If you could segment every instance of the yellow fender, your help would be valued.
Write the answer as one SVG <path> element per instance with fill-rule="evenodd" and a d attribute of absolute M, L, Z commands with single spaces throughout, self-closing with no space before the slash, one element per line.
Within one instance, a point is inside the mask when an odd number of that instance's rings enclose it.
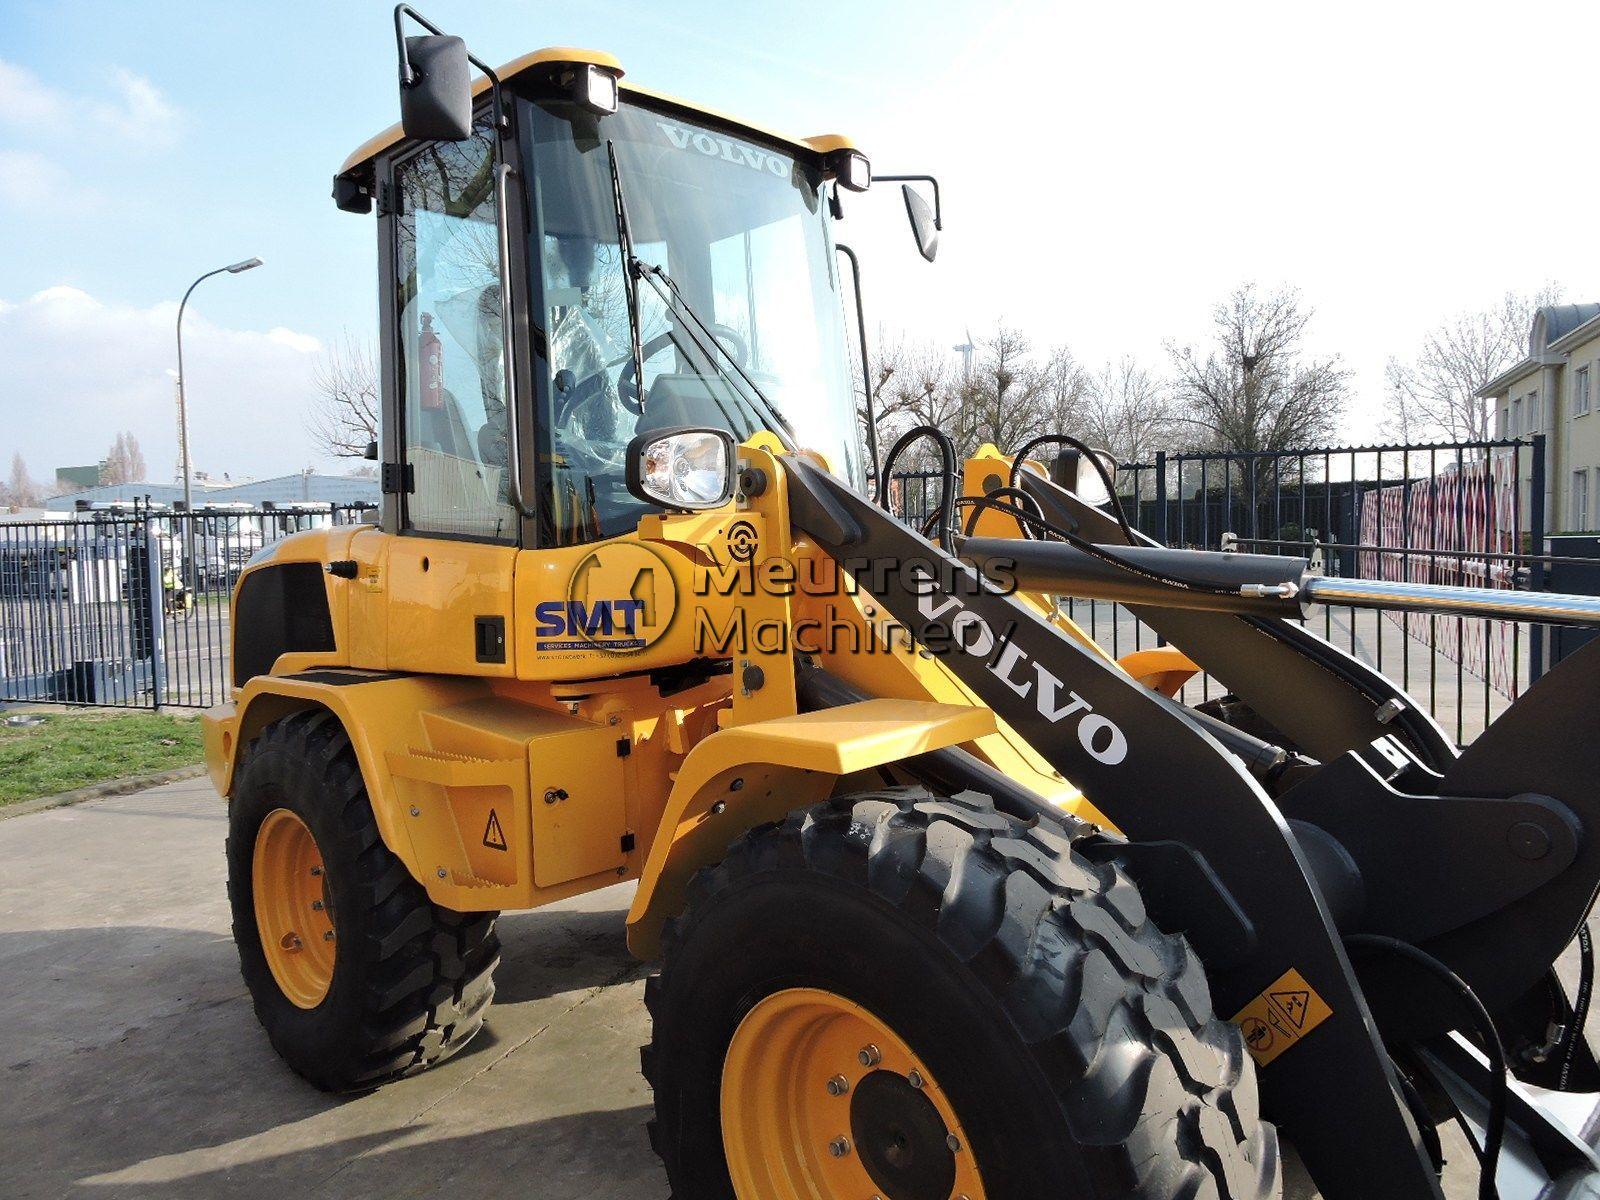
<path fill-rule="evenodd" d="M 628 916 L 628 944 L 635 956 L 648 959 L 658 955 L 663 922 L 683 909 L 688 880 L 696 870 L 721 860 L 730 844 L 748 830 L 828 797 L 839 778 L 995 733 L 993 714 L 986 708 L 897 699 L 874 699 L 812 713 L 782 717 L 724 729 L 706 738 L 684 759 Z"/>
<path fill-rule="evenodd" d="M 1162 647 L 1132 652 L 1117 660 L 1119 665 L 1140 684 L 1169 698 L 1174 697 L 1187 681 L 1201 670 L 1200 666 L 1176 648 Z"/>
<path fill-rule="evenodd" d="M 202 717 L 206 765 L 212 782 L 222 796 L 230 796 L 236 764 L 244 748 L 271 722 L 311 707 L 329 710 L 341 723 L 352 744 L 382 838 L 436 902 L 464 912 L 499 907 L 507 898 L 471 879 L 453 829 L 431 827 L 432 822 L 404 821 L 394 766 L 413 757 L 413 746 L 426 743 L 422 734 L 422 714 L 490 695 L 490 680 L 396 675 L 340 670 L 337 674 L 351 681 L 343 684 L 309 676 L 257 676 L 236 693 L 235 702 L 207 710 Z M 526 794 L 526 760 L 497 780 Z M 438 769 L 485 772 L 491 763 L 440 763 Z"/>

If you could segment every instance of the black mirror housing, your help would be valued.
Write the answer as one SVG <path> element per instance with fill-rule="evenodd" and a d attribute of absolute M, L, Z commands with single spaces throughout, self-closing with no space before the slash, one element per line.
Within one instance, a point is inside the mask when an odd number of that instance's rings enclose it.
<path fill-rule="evenodd" d="M 902 184 L 902 190 L 910 223 L 922 257 L 930 263 L 934 261 L 937 253 L 939 238 L 938 222 L 934 212 L 920 194 L 915 191 L 910 184 Z"/>
<path fill-rule="evenodd" d="M 473 105 L 470 64 L 465 41 L 459 37 L 444 35 L 406 37 L 405 43 L 412 79 L 402 82 L 400 90 L 401 124 L 406 137 L 422 140 L 462 141 L 472 137 Z"/>

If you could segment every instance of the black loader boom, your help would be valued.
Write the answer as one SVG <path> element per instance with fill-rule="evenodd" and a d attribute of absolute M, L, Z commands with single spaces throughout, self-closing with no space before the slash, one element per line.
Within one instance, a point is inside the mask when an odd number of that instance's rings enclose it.
<path fill-rule="evenodd" d="M 1585 921 L 1600 880 L 1600 737 L 1573 737 L 1600 708 L 1600 643 L 1561 662 L 1462 753 L 1392 682 L 1308 631 L 1299 621 L 1315 602 L 1588 624 L 1600 623 L 1594 599 L 1321 579 L 1299 558 L 1168 550 L 1125 532 L 1125 526 L 1050 480 L 1025 471 L 1020 489 L 1052 536 L 947 538 L 937 546 L 803 459 L 788 458 L 793 523 L 836 558 L 899 564 L 860 582 L 920 643 L 949 643 L 948 668 L 1092 800 L 1130 842 L 1122 851 L 1162 927 L 1185 934 L 1205 962 L 1217 1011 L 1236 1020 L 1260 1069 L 1263 1110 L 1296 1146 L 1327 1197 L 1439 1197 L 1433 1107 L 1447 1102 L 1491 1147 L 1505 1139 L 1496 1174 L 1501 1197 L 1596 1195 L 1600 1168 L 1591 1139 L 1600 1096 L 1586 1096 L 1578 1126 L 1556 1119 L 1550 1088 L 1595 1092 L 1600 1079 L 1551 966 Z M 1232 690 L 1236 709 L 1220 719 L 1151 690 L 987 581 L 1003 560 L 1023 592 L 1119 601 Z M 1567 1066 L 1559 1082 L 1549 1069 L 1551 1029 L 1562 1035 Z M 1513 1076 L 1503 1088 L 1499 1059 L 1508 1058 Z M 935 587 L 952 576 L 970 586 Z"/>

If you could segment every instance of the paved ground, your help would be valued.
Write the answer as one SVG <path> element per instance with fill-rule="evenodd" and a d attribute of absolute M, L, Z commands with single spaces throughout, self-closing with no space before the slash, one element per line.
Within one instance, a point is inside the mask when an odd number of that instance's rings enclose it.
<path fill-rule="evenodd" d="M 488 1028 L 462 1054 L 439 1068 L 364 1096 L 336 1099 L 314 1091 L 280 1064 L 255 1021 L 236 967 L 224 890 L 223 809 L 204 778 L 0 822 L 0 1197 L 21 1198 L 339 1195 L 495 1197 L 517 1194 L 548 1200 L 666 1200 L 667 1184 L 644 1138 L 650 1095 L 637 1069 L 637 1047 L 647 1036 L 640 967 L 626 953 L 622 925 L 631 885 L 502 920 L 505 954 Z M 1467 1149 L 1456 1142 L 1448 1183 L 1452 1197 L 1475 1193 Z M 1315 1193 L 1291 1175 L 1289 1200 L 1307 1200 Z"/>
<path fill-rule="evenodd" d="M 637 1048 L 647 1034 L 640 968 L 625 950 L 622 922 L 631 891 L 623 887 L 501 922 L 506 951 L 489 1027 L 463 1053 L 434 1071 L 357 1098 L 330 1098 L 308 1087 L 279 1063 L 256 1024 L 236 966 L 224 890 L 224 811 L 204 778 L 135 794 L 0 822 L 0 1160 L 0 1195 L 11 1198 L 349 1195 L 491 1197 L 516 1193 L 548 1199 L 666 1197 L 666 1183 L 644 1138 L 650 1096 L 637 1070 Z"/>

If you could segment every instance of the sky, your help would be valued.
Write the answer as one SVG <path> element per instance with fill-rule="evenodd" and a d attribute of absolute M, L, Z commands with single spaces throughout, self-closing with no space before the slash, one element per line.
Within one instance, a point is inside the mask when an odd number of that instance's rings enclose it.
<path fill-rule="evenodd" d="M 1241 282 L 1296 286 L 1313 309 L 1312 350 L 1344 357 L 1357 388 L 1346 436 L 1370 438 L 1384 410 L 1383 367 L 1445 318 L 1554 281 L 1574 300 L 1600 300 L 1600 247 L 1589 220 L 1600 189 L 1592 126 L 1600 5 L 1589 3 L 1146 3 L 720 2 L 641 0 L 422 0 L 417 7 L 491 63 L 549 44 L 609 49 L 634 80 L 794 134 L 848 132 L 883 173 L 935 173 L 943 185 L 945 230 L 935 265 L 917 256 L 899 197 L 887 186 L 850 198 L 839 236 L 862 255 L 868 323 L 949 347 L 1004 320 L 1044 347 L 1064 344 L 1090 368 L 1127 354 L 1161 368 L 1166 344 L 1204 338 L 1212 305 Z M 154 481 L 175 477 L 174 320 L 182 291 L 202 272 L 255 254 L 263 268 L 202 283 L 184 320 L 192 453 L 198 469 L 259 477 L 351 465 L 321 457 L 305 426 L 315 364 L 326 346 L 376 329 L 374 222 L 334 209 L 330 177 L 349 150 L 398 117 L 391 4 L 354 0 L 238 4 L 195 0 L 0 0 L 0 472 L 20 450 L 36 477 L 103 457 L 120 428 L 138 436 Z"/>

